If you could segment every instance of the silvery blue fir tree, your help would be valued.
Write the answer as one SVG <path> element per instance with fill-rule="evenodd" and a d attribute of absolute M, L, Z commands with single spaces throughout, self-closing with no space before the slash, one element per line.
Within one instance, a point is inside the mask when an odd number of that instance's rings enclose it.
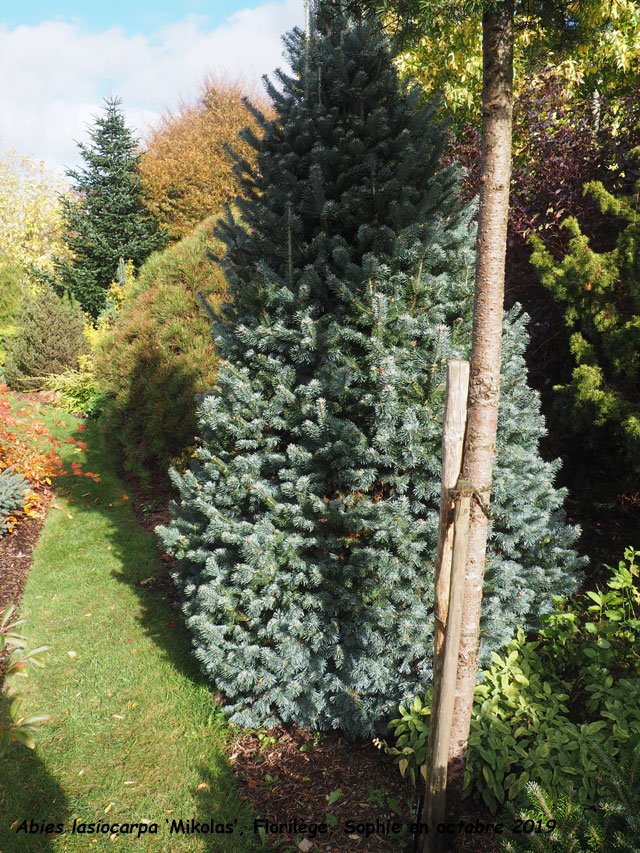
<path fill-rule="evenodd" d="M 444 138 L 431 105 L 421 106 L 417 87 L 401 88 L 385 41 L 367 25 L 346 21 L 327 23 L 319 15 L 307 34 L 295 29 L 286 39 L 293 74 L 276 72 L 282 90 L 266 82 L 278 114 L 270 122 L 257 113 L 264 135 L 244 134 L 258 152 L 255 167 L 238 160 L 243 186 L 238 222 L 230 213 L 217 230 L 227 247 L 224 261 L 231 298 L 219 317 L 212 315 L 215 343 L 222 360 L 217 387 L 199 407 L 199 446 L 193 466 L 185 475 L 171 474 L 180 496 L 170 526 L 159 530 L 166 549 L 181 560 L 176 579 L 198 658 L 220 693 L 234 722 L 251 726 L 293 722 L 318 729 L 338 728 L 356 737 L 378 731 L 402 701 L 431 680 L 434 563 L 437 539 L 445 365 L 449 358 L 469 355 L 474 257 L 473 210 L 459 206 L 456 169 L 439 169 Z M 572 549 L 578 532 L 563 522 L 562 494 L 551 486 L 556 466 L 541 460 L 537 444 L 544 431 L 537 395 L 527 387 L 523 352 L 526 345 L 524 322 L 513 310 L 505 320 L 503 397 L 483 623 L 483 657 L 507 640 L 518 625 L 531 626 L 550 606 L 551 595 L 573 590 L 580 561 Z"/>

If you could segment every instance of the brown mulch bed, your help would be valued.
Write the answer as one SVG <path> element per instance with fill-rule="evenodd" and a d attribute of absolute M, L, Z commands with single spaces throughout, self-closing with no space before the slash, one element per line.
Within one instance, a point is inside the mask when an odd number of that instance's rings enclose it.
<path fill-rule="evenodd" d="M 21 600 L 27 576 L 32 564 L 32 553 L 38 540 L 44 521 L 44 516 L 50 500 L 50 497 L 43 499 L 44 503 L 41 507 L 41 517 L 26 517 L 10 532 L 0 538 L 0 612 L 12 604 L 17 608 Z M 2 685 L 3 661 L 9 656 L 9 651 L 6 647 L 0 655 L 0 689 Z"/>
<path fill-rule="evenodd" d="M 45 518 L 27 517 L 18 524 L 12 532 L 6 534 L 0 538 L 0 610 L 13 603 L 17 606 L 22 596 L 26 578 L 31 566 L 31 555 L 40 534 Z"/>
<path fill-rule="evenodd" d="M 293 844 L 298 836 L 309 837 L 309 832 L 297 831 L 300 823 L 324 825 L 324 830 L 307 850 L 391 852 L 409 851 L 407 829 L 412 820 L 413 792 L 394 766 L 392 760 L 369 742 L 348 742 L 335 732 L 318 737 L 294 726 L 279 726 L 262 732 L 239 736 L 233 744 L 230 759 L 235 772 L 257 815 L 271 824 L 283 825 L 284 831 L 266 836 L 273 842 L 282 836 Z"/>

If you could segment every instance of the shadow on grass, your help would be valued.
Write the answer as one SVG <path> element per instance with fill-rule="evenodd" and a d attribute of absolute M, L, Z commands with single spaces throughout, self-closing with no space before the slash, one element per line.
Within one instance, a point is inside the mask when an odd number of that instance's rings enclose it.
<path fill-rule="evenodd" d="M 195 684 L 203 686 L 209 691 L 214 690 L 198 666 L 180 609 L 165 578 L 166 570 L 159 558 L 159 547 L 155 537 L 141 528 L 133 515 L 128 490 L 117 476 L 102 442 L 95 422 L 87 422 L 85 431 L 74 435 L 87 443 L 86 460 L 82 465 L 83 471 L 100 473 L 101 483 L 96 483 L 91 479 L 62 476 L 56 482 L 56 492 L 73 498 L 73 514 L 77 520 L 83 511 L 98 512 L 108 521 L 106 532 L 108 545 L 120 568 L 111 572 L 114 578 L 134 591 L 138 602 L 137 620 L 143 632 L 150 637 L 172 667 Z M 225 832 L 198 833 L 199 844 L 204 841 L 210 853 L 243 853 L 262 848 L 253 833 L 253 818 L 250 804 L 240 796 L 238 783 L 223 753 L 218 753 L 211 766 L 198 766 L 198 778 L 206 785 L 195 793 L 195 814 L 171 815 L 168 824 L 159 829 L 171 849 L 171 820 L 183 821 L 184 832 L 177 826 L 172 836 L 191 835 L 185 828 L 193 819 L 198 823 L 224 824 Z M 210 709 L 211 727 L 220 730 L 223 714 L 212 698 Z M 0 853 L 8 853 L 1 844 Z M 231 832 L 226 826 L 231 819 Z"/>
<path fill-rule="evenodd" d="M 43 824 L 62 824 L 68 831 L 69 821 L 69 811 L 66 797 L 58 782 L 49 772 L 36 753 L 17 743 L 12 743 L 4 757 L 0 759 L 0 850 L 4 853 L 37 853 L 54 850 L 56 836 L 38 831 Z M 0 718 L 4 720 L 8 717 L 9 699 L 3 694 L 0 698 Z M 28 827 L 38 828 L 35 832 L 16 831 L 25 820 Z"/>
<path fill-rule="evenodd" d="M 197 823 L 208 824 L 211 828 L 207 835 L 201 832 L 200 839 L 207 837 L 206 850 L 212 853 L 248 853 L 264 849 L 253 829 L 254 817 L 248 802 L 241 810 L 239 816 L 229 819 L 227 815 L 238 815 L 239 811 L 238 783 L 232 774 L 225 759 L 220 754 L 213 767 L 200 765 L 198 769 L 199 776 L 209 787 L 198 793 L 198 814 L 194 816 Z M 182 816 L 174 815 L 177 823 Z M 225 779 L 225 785 L 220 785 L 220 779 Z M 183 817 L 183 825 L 188 822 Z"/>
<path fill-rule="evenodd" d="M 100 473 L 103 482 L 97 483 L 90 479 L 62 476 L 55 483 L 55 492 L 72 496 L 78 512 L 84 508 L 102 513 L 109 522 L 109 539 L 112 548 L 122 567 L 121 571 L 114 572 L 112 576 L 135 591 L 140 606 L 139 621 L 144 631 L 163 652 L 172 665 L 194 683 L 204 686 L 209 685 L 194 656 L 178 603 L 174 601 L 164 566 L 159 559 L 159 547 L 157 538 L 141 528 L 134 517 L 129 500 L 128 490 L 116 474 L 108 452 L 103 444 L 95 421 L 86 421 L 86 431 L 75 433 L 74 437 L 87 443 L 83 471 Z"/>

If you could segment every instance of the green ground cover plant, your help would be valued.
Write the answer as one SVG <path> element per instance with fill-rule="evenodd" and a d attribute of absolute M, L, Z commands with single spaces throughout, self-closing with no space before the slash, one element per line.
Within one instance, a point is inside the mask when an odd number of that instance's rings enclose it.
<path fill-rule="evenodd" d="M 588 590 L 583 596 L 556 600 L 556 611 L 545 618 L 545 627 L 537 640 L 527 640 L 521 629 L 501 653 L 492 653 L 492 664 L 479 674 L 469 740 L 465 795 L 477 790 L 494 813 L 507 799 L 516 800 L 530 781 L 542 785 L 554 801 L 572 791 L 577 805 L 594 806 L 600 795 L 598 779 L 604 769 L 600 755 L 619 757 L 640 744 L 640 662 L 635 649 L 640 627 L 640 587 L 637 549 L 627 548 L 624 560 L 610 571 L 607 589 Z M 425 760 L 431 709 L 431 691 L 400 707 L 400 716 L 389 725 L 397 740 L 393 747 L 380 740 L 377 744 L 395 756 L 401 772 L 416 780 Z"/>
<path fill-rule="evenodd" d="M 34 649 L 27 649 L 28 640 L 21 632 L 25 620 L 15 618 L 15 606 L 12 604 L 0 611 L 0 683 L 9 676 L 14 675 L 28 677 L 28 666 L 44 666 L 42 655 L 49 649 L 45 646 Z M 15 741 L 33 749 L 35 745 L 33 735 L 42 723 L 49 719 L 48 715 L 24 715 L 22 709 L 23 699 L 18 695 L 13 698 L 9 707 L 7 720 L 0 718 L 0 758 L 5 754 L 11 742 Z"/>
<path fill-rule="evenodd" d="M 82 434 L 87 448 L 63 442 L 60 450 L 66 470 L 73 470 L 74 463 L 100 473 L 100 483 L 90 478 L 60 477 L 21 603 L 21 615 L 27 618 L 30 643 L 49 646 L 45 669 L 32 672 L 20 685 L 25 709 L 51 717 L 39 733 L 34 751 L 13 743 L 0 763 L 0 839 L 3 853 L 43 850 L 87 853 L 89 837 L 68 832 L 74 818 L 89 822 L 158 822 L 162 835 L 145 835 L 136 841 L 137 849 L 212 850 L 212 838 L 168 833 L 166 820 L 194 818 L 232 824 L 234 833 L 215 835 L 215 851 L 252 850 L 248 810 L 241 802 L 224 757 L 227 730 L 223 718 L 194 666 L 177 617 L 155 586 L 160 566 L 154 539 L 139 528 L 130 509 L 130 500 L 99 441 L 96 423 L 88 421 Z M 15 829 L 24 818 L 65 824 L 65 834 L 15 835 Z M 55 409 L 45 413 L 56 426 L 61 441 L 78 435 L 78 420 Z M 0 702 L 4 719 L 14 687 L 10 678 Z M 112 849 L 108 835 L 101 835 L 97 849 Z"/>

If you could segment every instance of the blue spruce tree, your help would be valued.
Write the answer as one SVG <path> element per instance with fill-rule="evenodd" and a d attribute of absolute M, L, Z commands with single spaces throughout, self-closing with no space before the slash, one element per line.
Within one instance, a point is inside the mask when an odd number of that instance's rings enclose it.
<path fill-rule="evenodd" d="M 243 184 L 239 222 L 230 213 L 217 230 L 227 247 L 224 260 L 231 299 L 214 323 L 214 340 L 222 361 L 216 390 L 199 407 L 200 445 L 190 472 L 170 474 L 181 496 L 170 525 L 159 530 L 166 549 L 181 560 L 177 580 L 199 661 L 224 696 L 234 722 L 251 726 L 293 722 L 319 729 L 338 728 L 352 735 L 370 735 L 431 677 L 434 561 L 437 541 L 445 364 L 449 358 L 469 356 L 474 256 L 473 210 L 459 206 L 456 169 L 438 169 L 445 138 L 430 105 L 420 107 L 420 90 L 400 87 L 386 43 L 366 24 L 325 25 L 320 21 L 308 36 L 295 29 L 286 39 L 293 75 L 276 72 L 283 90 L 266 83 L 278 115 L 271 121 L 256 113 L 265 135 L 244 134 L 257 151 L 256 167 L 237 161 Z M 537 444 L 544 431 L 537 395 L 526 386 L 524 319 L 513 310 L 505 320 L 503 396 L 483 622 L 483 659 L 520 625 L 530 627 L 550 606 L 550 596 L 574 590 L 580 561 L 572 549 L 578 532 L 564 523 L 561 493 L 551 485 L 557 466 L 541 460 Z"/>

